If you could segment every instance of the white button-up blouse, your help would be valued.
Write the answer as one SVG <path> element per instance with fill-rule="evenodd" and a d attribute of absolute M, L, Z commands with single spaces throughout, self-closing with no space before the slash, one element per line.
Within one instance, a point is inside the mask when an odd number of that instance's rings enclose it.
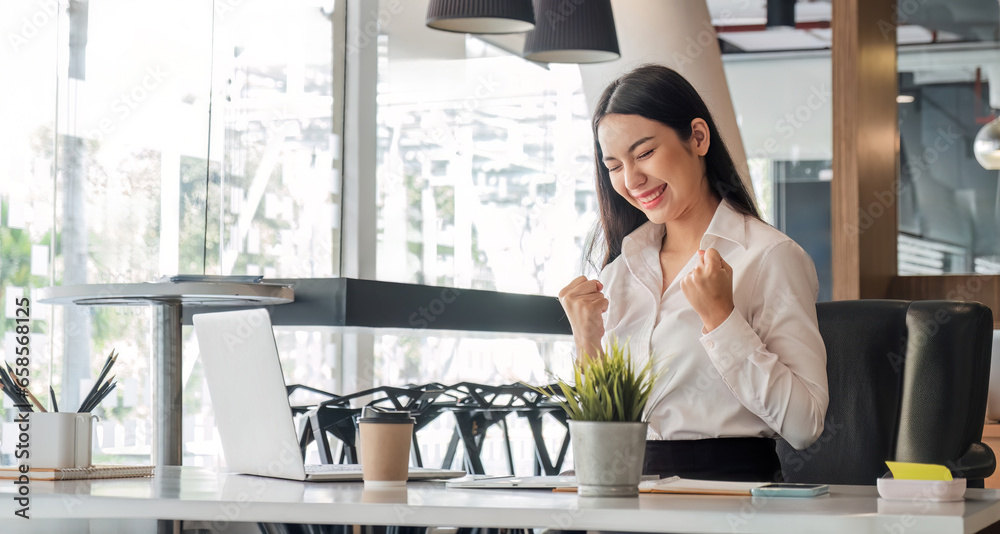
<path fill-rule="evenodd" d="M 696 253 L 664 292 L 659 258 L 660 246 L 665 226 L 646 222 L 623 239 L 621 255 L 604 268 L 599 276 L 610 304 L 605 316 L 605 343 L 610 335 L 629 345 L 633 357 L 643 364 L 651 354 L 661 372 L 645 411 L 649 424 L 648 440 L 685 440 L 726 437 L 782 437 L 799 450 L 812 444 L 822 432 L 828 401 L 825 348 L 818 329 L 815 305 L 819 285 L 814 264 L 806 252 L 787 236 L 761 221 L 739 214 L 723 199 L 700 243 L 701 249 L 715 248 L 732 268 L 734 311 L 722 325 L 703 335 L 703 323 L 682 292 L 679 281 L 692 270 L 699 258 Z"/>

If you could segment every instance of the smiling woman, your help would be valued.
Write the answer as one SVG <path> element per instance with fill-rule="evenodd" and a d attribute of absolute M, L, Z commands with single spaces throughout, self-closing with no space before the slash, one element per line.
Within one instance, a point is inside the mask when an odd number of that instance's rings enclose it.
<path fill-rule="evenodd" d="M 742 181 L 705 102 L 687 80 L 669 68 L 649 65 L 637 69 L 613 82 L 605 91 L 597 105 L 592 122 L 594 132 L 598 198 L 600 203 L 604 246 L 602 268 L 620 255 L 621 239 L 648 219 L 628 195 L 623 195 L 612 185 L 611 172 L 623 164 L 614 151 L 623 148 L 609 143 L 613 140 L 628 147 L 628 154 L 638 151 L 636 156 L 648 156 L 653 144 L 668 143 L 669 161 L 664 161 L 674 175 L 694 176 L 696 181 L 706 176 L 708 186 L 718 198 L 727 200 L 741 213 L 760 219 L 753 197 Z M 682 148 L 686 153 L 686 159 L 675 152 Z"/>
<path fill-rule="evenodd" d="M 560 300 L 571 323 L 578 355 L 599 355 L 604 338 L 626 339 L 633 355 L 653 357 L 661 372 L 646 408 L 648 427 L 645 474 L 709 479 L 770 481 L 782 478 L 773 440 L 779 436 L 798 449 L 811 445 L 822 432 L 828 399 L 825 349 L 817 327 L 815 307 L 818 283 L 812 260 L 794 241 L 762 221 L 703 100 L 683 76 L 665 67 L 644 65 L 610 84 L 598 102 L 593 120 L 602 240 L 591 247 L 591 260 L 600 259 L 600 279 L 576 278 L 560 292 Z"/>

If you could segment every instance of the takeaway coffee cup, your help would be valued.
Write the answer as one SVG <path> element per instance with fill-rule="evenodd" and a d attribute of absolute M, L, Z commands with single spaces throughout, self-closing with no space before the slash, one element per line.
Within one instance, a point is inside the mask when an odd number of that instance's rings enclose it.
<path fill-rule="evenodd" d="M 366 488 L 388 488 L 404 486 L 408 477 L 409 456 L 413 429 L 415 421 L 407 411 L 393 411 L 383 410 L 376 407 L 364 407 L 358 419 L 358 425 L 360 441 L 360 456 L 363 478 Z"/>
<path fill-rule="evenodd" d="M 92 422 L 95 417 L 88 413 L 56 412 L 30 412 L 27 417 L 28 456 L 17 459 L 20 464 L 26 464 L 34 468 L 60 468 L 91 467 L 93 427 Z"/>

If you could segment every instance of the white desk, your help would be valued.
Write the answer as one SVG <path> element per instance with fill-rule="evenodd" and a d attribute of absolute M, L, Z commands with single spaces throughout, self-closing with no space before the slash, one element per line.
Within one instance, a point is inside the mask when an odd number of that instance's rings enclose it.
<path fill-rule="evenodd" d="M 153 377 L 155 403 L 154 459 L 160 465 L 181 465 L 183 452 L 182 427 L 182 356 L 181 345 L 182 323 L 182 306 L 265 306 L 288 303 L 294 301 L 294 291 L 288 286 L 270 284 L 222 282 L 180 282 L 166 283 L 94 284 L 45 287 L 35 291 L 34 298 L 44 304 L 121 306 L 152 305 L 155 310 L 155 367 Z"/>
<path fill-rule="evenodd" d="M 520 528 L 545 527 L 561 529 L 709 533 L 797 533 L 801 532 L 858 533 L 904 532 L 908 534 L 974 533 L 1000 520 L 1000 493 L 996 490 L 969 490 L 963 503 L 905 503 L 880 500 L 874 487 L 836 486 L 826 498 L 798 499 L 670 495 L 642 495 L 637 498 L 589 499 L 570 494 L 531 490 L 447 490 L 442 483 L 410 483 L 404 491 L 365 491 L 361 483 L 305 483 L 219 473 L 199 467 L 160 467 L 156 478 L 58 482 L 31 482 L 31 514 L 35 519 L 56 521 L 89 520 L 138 525 L 153 518 L 212 522 L 219 531 L 229 524 L 248 522 L 273 522 L 429 526 L 467 526 Z M 32 523 L 14 516 L 13 483 L 0 481 L 0 532 L 14 532 Z M 123 532 L 143 532 L 135 527 L 114 527 Z"/>

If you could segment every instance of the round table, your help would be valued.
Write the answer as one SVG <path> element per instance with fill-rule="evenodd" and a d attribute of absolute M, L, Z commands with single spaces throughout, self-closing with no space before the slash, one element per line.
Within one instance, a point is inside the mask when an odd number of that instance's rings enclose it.
<path fill-rule="evenodd" d="M 183 456 L 182 423 L 183 410 L 182 395 L 182 347 L 181 343 L 183 306 L 203 307 L 218 306 L 267 306 L 289 303 L 294 300 L 294 291 L 288 286 L 261 283 L 213 282 L 187 281 L 181 282 L 110 284 L 90 284 L 46 287 L 36 290 L 35 296 L 40 303 L 62 305 L 134 306 L 139 305 L 152 305 L 156 315 L 154 322 L 156 345 L 154 356 L 154 441 L 153 458 L 157 465 L 181 465 Z"/>

